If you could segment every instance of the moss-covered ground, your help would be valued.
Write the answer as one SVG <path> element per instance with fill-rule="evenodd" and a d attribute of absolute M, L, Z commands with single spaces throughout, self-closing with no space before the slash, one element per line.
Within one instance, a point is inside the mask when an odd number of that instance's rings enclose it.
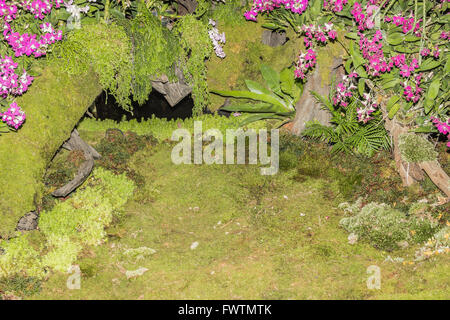
<path fill-rule="evenodd" d="M 348 244 L 348 233 L 338 225 L 344 213 L 336 207 L 338 203 L 359 193 L 373 193 L 389 202 L 389 197 L 405 198 L 400 189 L 393 195 L 386 194 L 395 189 L 396 177 L 384 166 L 383 172 L 377 171 L 375 164 L 353 158 L 350 162 L 342 157 L 339 165 L 326 159 L 327 149 L 309 146 L 296 140 L 283 140 L 281 151 L 281 171 L 275 176 L 261 176 L 256 165 L 175 165 L 169 160 L 172 146 L 166 142 L 155 145 L 147 144 L 127 160 L 127 168 L 119 167 L 135 177 L 138 186 L 133 198 L 125 205 L 125 214 L 107 229 L 108 241 L 101 246 L 86 248 L 77 259 L 82 273 L 80 290 L 68 290 L 66 283 L 69 275 L 53 272 L 44 282 L 21 278 L 2 280 L 0 289 L 28 299 L 449 299 L 449 255 L 440 255 L 421 262 L 413 262 L 417 246 L 386 253 L 361 240 L 354 244 Z M 381 268 L 381 290 L 368 290 L 366 282 L 369 276 L 366 269 L 373 264 Z M 105 131 L 80 131 L 87 141 L 101 149 Z M 143 275 L 127 279 L 127 272 L 142 268 L 148 269 Z M 409 190 L 409 197 L 422 197 L 421 191 Z M 405 260 L 402 262 L 385 261 L 388 256 Z M 132 249 L 142 248 L 140 253 L 130 254 Z M 382 179 L 371 178 L 377 175 L 383 175 Z M 389 192 L 383 184 L 390 184 Z"/>

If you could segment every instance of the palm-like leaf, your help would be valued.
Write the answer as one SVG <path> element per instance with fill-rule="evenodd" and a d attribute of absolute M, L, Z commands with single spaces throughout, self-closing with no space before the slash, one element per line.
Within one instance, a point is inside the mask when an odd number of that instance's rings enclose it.
<path fill-rule="evenodd" d="M 339 111 L 334 107 L 329 98 L 321 96 L 314 92 L 311 92 L 321 105 L 332 114 L 331 122 L 334 126 L 325 126 L 316 121 L 308 123 L 303 135 L 320 140 L 332 145 L 332 152 L 360 153 L 367 156 L 371 156 L 377 151 L 382 149 L 387 150 L 390 148 L 390 141 L 387 133 L 381 121 L 364 124 L 357 121 L 357 100 L 353 99 L 344 111 Z"/>

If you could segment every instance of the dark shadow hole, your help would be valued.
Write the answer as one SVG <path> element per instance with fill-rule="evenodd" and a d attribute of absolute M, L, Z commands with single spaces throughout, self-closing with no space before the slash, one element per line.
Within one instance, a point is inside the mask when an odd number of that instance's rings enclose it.
<path fill-rule="evenodd" d="M 102 120 L 111 119 L 119 122 L 125 120 L 137 119 L 138 122 L 151 118 L 153 115 L 158 118 L 165 118 L 169 120 L 174 119 L 184 119 L 192 117 L 192 110 L 194 103 L 191 95 L 187 96 L 176 105 L 172 107 L 169 105 L 164 96 L 155 90 L 153 90 L 144 104 L 140 105 L 136 102 L 132 101 L 132 106 L 133 114 L 121 108 L 114 97 L 104 92 L 97 97 L 91 111 L 95 118 Z"/>

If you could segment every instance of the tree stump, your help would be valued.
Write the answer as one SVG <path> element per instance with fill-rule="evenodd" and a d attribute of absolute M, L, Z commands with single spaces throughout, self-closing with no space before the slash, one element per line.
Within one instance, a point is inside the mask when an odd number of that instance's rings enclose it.
<path fill-rule="evenodd" d="M 262 43 L 271 47 L 275 47 L 283 45 L 287 40 L 286 32 L 283 31 L 279 32 L 281 31 L 264 30 L 262 34 Z"/>
<path fill-rule="evenodd" d="M 320 104 L 311 93 L 312 90 L 320 95 L 327 96 L 330 91 L 330 87 L 328 84 L 324 85 L 322 83 L 322 78 L 321 73 L 326 72 L 322 68 L 319 62 L 312 74 L 307 77 L 307 81 L 304 87 L 302 96 L 296 105 L 296 114 L 292 124 L 292 132 L 297 135 L 300 135 L 305 129 L 307 121 L 317 120 L 324 125 L 330 125 L 331 113 L 326 110 L 323 110 Z M 342 60 L 339 58 L 334 58 L 331 68 L 331 73 L 328 69 L 330 81 L 334 77 L 340 79 L 344 73 L 342 65 Z"/>

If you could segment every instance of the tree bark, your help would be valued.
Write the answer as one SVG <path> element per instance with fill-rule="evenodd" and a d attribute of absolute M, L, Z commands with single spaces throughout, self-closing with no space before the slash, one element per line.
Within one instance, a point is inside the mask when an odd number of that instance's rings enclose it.
<path fill-rule="evenodd" d="M 198 4 L 196 0 L 179 0 L 177 1 L 178 5 L 178 15 L 184 15 L 193 13 L 197 7 Z"/>
<path fill-rule="evenodd" d="M 447 202 L 450 201 L 450 178 L 445 172 L 437 161 L 430 161 L 424 162 L 419 163 L 419 167 L 424 170 L 433 182 L 440 190 L 446 194 L 447 198 Z"/>
<path fill-rule="evenodd" d="M 82 163 L 78 170 L 77 174 L 74 179 L 73 179 L 65 185 L 58 189 L 51 194 L 56 197 L 65 197 L 75 190 L 78 187 L 86 180 L 92 171 L 94 166 L 94 159 L 100 159 L 101 155 L 93 148 L 83 141 L 79 135 L 78 131 L 74 129 L 69 140 L 64 143 L 62 147 L 70 151 L 74 150 L 78 150 L 83 151 L 84 155 L 86 161 Z"/>
<path fill-rule="evenodd" d="M 296 105 L 296 113 L 291 129 L 294 134 L 299 135 L 305 130 L 306 124 L 309 121 L 316 120 L 325 125 L 330 125 L 331 114 L 328 111 L 324 110 L 311 93 L 311 91 L 314 91 L 321 95 L 327 96 L 330 91 L 330 81 L 324 85 L 322 79 L 322 73 L 326 72 L 329 73 L 329 81 L 333 78 L 340 79 L 344 73 L 344 70 L 342 66 L 342 60 L 339 58 L 333 58 L 333 63 L 330 70 L 323 70 L 323 68 L 327 68 L 327 66 L 321 66 L 320 61 L 314 71 L 314 72 L 307 77 L 307 81 L 304 87 L 302 96 Z"/>

